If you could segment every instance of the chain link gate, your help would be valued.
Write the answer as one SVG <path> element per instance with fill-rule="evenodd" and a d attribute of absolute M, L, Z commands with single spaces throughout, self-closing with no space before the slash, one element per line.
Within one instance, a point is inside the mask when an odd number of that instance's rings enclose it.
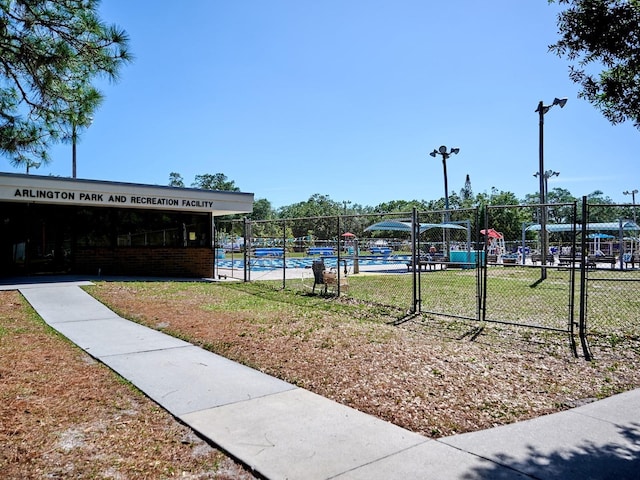
<path fill-rule="evenodd" d="M 568 336 L 572 352 L 576 353 L 575 331 L 576 301 L 576 268 L 579 264 L 576 260 L 576 203 L 553 204 L 554 216 L 548 205 L 514 206 L 490 206 L 486 208 L 484 220 L 483 239 L 486 254 L 483 271 L 483 294 L 481 320 L 483 321 L 564 334 Z M 544 242 L 539 224 L 529 221 L 539 217 L 540 208 L 547 208 L 547 218 L 562 219 L 563 229 L 555 229 L 548 225 Z M 541 250 L 541 245 L 549 246 L 545 256 Z M 501 232 L 494 229 L 495 225 L 501 225 Z"/>
<path fill-rule="evenodd" d="M 608 348 L 627 348 L 634 351 L 639 351 L 640 330 L 640 229 L 635 220 L 635 205 L 588 204 L 583 196 L 583 216 L 581 246 L 582 257 L 580 319 L 580 335 L 583 352 L 586 359 L 593 358 L 592 350 L 604 346 Z"/>
<path fill-rule="evenodd" d="M 481 269 L 484 252 L 478 246 L 478 209 L 458 209 L 456 210 L 424 212 L 417 213 L 414 251 L 418 252 L 415 265 L 418 274 L 416 278 L 418 295 L 417 301 L 419 313 L 473 320 L 479 320 L 481 301 Z"/>

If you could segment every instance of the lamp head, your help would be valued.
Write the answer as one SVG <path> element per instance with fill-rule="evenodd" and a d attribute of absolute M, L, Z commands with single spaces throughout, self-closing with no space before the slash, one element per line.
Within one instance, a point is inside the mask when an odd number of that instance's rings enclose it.
<path fill-rule="evenodd" d="M 548 105 L 543 105 L 543 103 L 541 101 L 535 111 L 537 113 L 542 113 L 542 115 L 546 114 L 549 110 L 552 107 Z"/>
<path fill-rule="evenodd" d="M 456 154 L 458 154 L 460 149 L 456 147 L 457 148 L 452 148 L 451 151 L 451 153 Z"/>
<path fill-rule="evenodd" d="M 565 97 L 560 99 L 558 98 L 554 98 L 553 105 L 558 105 L 562 108 L 564 107 L 567 102 L 568 99 Z"/>
<path fill-rule="evenodd" d="M 434 149 L 429 155 L 433 157 L 437 157 L 435 156 L 439 153 Z"/>
<path fill-rule="evenodd" d="M 443 145 L 441 146 L 440 146 L 438 150 L 440 154 L 445 154 L 447 150 L 447 147 Z"/>

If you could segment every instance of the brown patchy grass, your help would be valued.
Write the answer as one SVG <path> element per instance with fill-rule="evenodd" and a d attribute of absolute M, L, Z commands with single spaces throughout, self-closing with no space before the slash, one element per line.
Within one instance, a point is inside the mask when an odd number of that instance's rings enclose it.
<path fill-rule="evenodd" d="M 594 398 L 599 398 L 640 386 L 640 350 L 637 339 L 617 339 L 611 342 L 593 340 L 594 363 L 572 357 L 566 337 L 505 327 L 420 318 L 395 326 L 371 308 L 347 301 L 282 292 L 255 284 L 138 283 L 101 283 L 87 290 L 123 316 L 177 336 L 319 394 L 427 436 L 437 437 L 492 427 L 555 412 Z M 0 292 L 0 446 L 0 470 L 4 478 L 195 478 L 248 479 L 253 477 L 195 436 L 155 404 L 45 326 L 17 292 Z"/>
<path fill-rule="evenodd" d="M 105 366 L 97 362 L 47 327 L 16 291 L 0 292 L 0 446 L 0 476 L 4 479 L 74 478 L 149 479 L 172 478 L 246 480 L 255 478 L 241 467 L 203 441 L 153 402 L 121 380 Z"/>
<path fill-rule="evenodd" d="M 559 411 L 595 398 L 601 398 L 640 386 L 640 350 L 637 338 L 612 345 L 594 340 L 592 346 L 596 361 L 588 362 L 572 356 L 567 338 L 560 335 L 495 326 L 422 318 L 395 326 L 370 308 L 347 301 L 307 296 L 253 284 L 124 283 L 100 283 L 88 291 L 126 317 L 177 336 L 319 394 L 424 435 L 437 437 L 483 429 Z"/>

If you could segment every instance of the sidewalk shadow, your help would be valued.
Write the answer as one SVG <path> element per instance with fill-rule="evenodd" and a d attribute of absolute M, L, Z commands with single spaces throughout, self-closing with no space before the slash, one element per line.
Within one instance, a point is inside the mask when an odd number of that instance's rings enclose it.
<path fill-rule="evenodd" d="M 491 458 L 495 463 L 495 467 L 481 467 L 467 473 L 462 478 L 469 480 L 492 479 L 505 478 L 505 467 L 540 480 L 581 478 L 588 479 L 637 480 L 640 474 L 640 423 L 634 423 L 629 426 L 616 425 L 621 440 L 608 443 L 603 445 L 588 441 L 563 450 L 550 453 L 541 451 L 535 447 L 529 445 L 527 459 L 515 458 L 506 453 L 500 454 L 495 458 Z M 507 475 L 508 479 L 514 477 Z"/>

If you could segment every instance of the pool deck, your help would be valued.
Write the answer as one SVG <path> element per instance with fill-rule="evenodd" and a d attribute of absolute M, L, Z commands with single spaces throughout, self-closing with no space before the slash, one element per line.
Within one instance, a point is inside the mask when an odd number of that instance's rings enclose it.
<path fill-rule="evenodd" d="M 360 265 L 358 275 L 387 274 L 406 274 L 410 273 L 407 268 L 405 263 L 395 263 L 391 264 L 371 265 Z M 253 281 L 262 280 L 281 280 L 283 277 L 283 268 L 279 268 L 270 270 L 251 270 L 249 279 Z M 216 280 L 244 280 L 244 269 L 218 268 L 216 272 Z M 286 268 L 284 270 L 286 279 L 309 279 L 313 284 L 313 272 L 311 268 Z M 351 264 L 348 268 L 347 276 L 354 276 Z M 343 273 L 343 268 L 340 273 Z"/>

